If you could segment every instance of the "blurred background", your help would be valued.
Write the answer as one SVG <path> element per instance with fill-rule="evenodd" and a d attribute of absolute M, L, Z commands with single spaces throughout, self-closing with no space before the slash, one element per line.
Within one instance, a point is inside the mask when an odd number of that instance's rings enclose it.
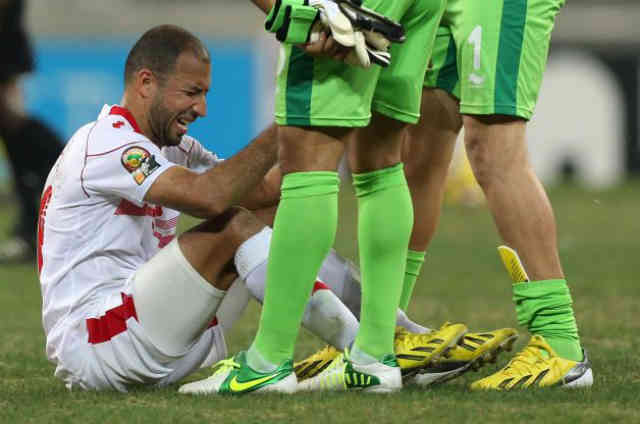
<path fill-rule="evenodd" d="M 205 39 L 213 54 L 213 80 L 209 103 L 209 117 L 193 126 L 193 135 L 222 156 L 228 156 L 244 146 L 272 117 L 272 93 L 278 45 L 262 30 L 263 15 L 247 0 L 112 0 L 108 2 L 73 0 L 31 0 L 27 2 L 26 23 L 31 33 L 36 53 L 36 71 L 24 78 L 25 103 L 28 110 L 48 123 L 66 140 L 81 125 L 95 119 L 104 103 L 120 102 L 124 59 L 131 45 L 149 27 L 162 23 L 174 23 L 188 28 Z M 591 187 L 605 188 L 619 183 L 629 176 L 640 172 L 638 113 L 640 74 L 640 3 L 636 0 L 569 0 L 557 19 L 550 58 L 538 107 L 529 132 L 531 152 L 536 169 L 546 184 L 568 176 Z M 10 174 L 0 152 L 0 181 L 6 188 Z"/>

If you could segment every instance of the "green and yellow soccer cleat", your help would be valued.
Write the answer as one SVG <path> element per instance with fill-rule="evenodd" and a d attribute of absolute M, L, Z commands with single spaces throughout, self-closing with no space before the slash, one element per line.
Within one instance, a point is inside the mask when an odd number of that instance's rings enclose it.
<path fill-rule="evenodd" d="M 503 351 L 511 351 L 514 343 L 518 337 L 517 331 L 512 328 L 504 328 L 499 330 L 475 333 L 466 333 L 455 346 L 443 355 L 436 361 L 431 363 L 414 376 L 412 382 L 421 386 L 427 386 L 433 384 L 446 382 L 461 375 L 470 369 L 477 370 L 487 362 L 495 362 L 499 354 Z"/>
<path fill-rule="evenodd" d="M 342 353 L 334 347 L 327 344 L 325 347 L 305 359 L 294 364 L 294 371 L 299 382 L 315 376 L 324 370 L 335 358 Z"/>
<path fill-rule="evenodd" d="M 585 351 L 583 351 L 583 360 L 579 362 L 564 359 L 558 356 L 548 344 L 542 336 L 534 335 L 526 347 L 513 358 L 504 368 L 493 374 L 471 384 L 471 390 L 508 390 L 541 387 L 559 386 L 575 388 L 580 387 L 590 387 L 593 382 L 593 372 Z"/>
<path fill-rule="evenodd" d="M 298 391 L 359 391 L 373 393 L 388 393 L 402 389 L 402 380 L 400 368 L 393 354 L 388 355 L 381 361 L 368 364 L 358 364 L 351 361 L 348 350 L 335 357 L 327 367 L 321 372 L 312 377 L 302 381 L 298 385 Z"/>
<path fill-rule="evenodd" d="M 221 394 L 240 395 L 255 392 L 275 392 L 292 393 L 296 391 L 297 383 L 291 360 L 285 362 L 273 372 L 263 373 L 255 371 L 249 367 L 246 361 L 246 352 L 240 352 L 230 359 L 220 361 L 213 366 L 214 370 L 213 374 L 205 379 L 185 384 L 179 388 L 179 393 L 204 395 L 213 394 Z"/>
<path fill-rule="evenodd" d="M 463 324 L 455 324 L 445 323 L 439 330 L 435 330 L 424 334 L 411 333 L 401 327 L 397 327 L 395 336 L 394 347 L 397 359 L 402 371 L 403 379 L 407 379 L 415 375 L 435 361 L 442 355 L 450 349 L 454 347 L 467 331 L 467 327 Z"/>

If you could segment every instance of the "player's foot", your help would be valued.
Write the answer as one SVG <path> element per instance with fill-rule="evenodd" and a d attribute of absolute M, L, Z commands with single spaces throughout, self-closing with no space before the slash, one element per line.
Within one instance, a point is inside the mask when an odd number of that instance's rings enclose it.
<path fill-rule="evenodd" d="M 14 264 L 32 262 L 35 258 L 35 247 L 22 237 L 15 236 L 0 243 L 0 264 Z"/>
<path fill-rule="evenodd" d="M 241 352 L 229 359 L 223 360 L 214 365 L 214 372 L 210 377 L 183 385 L 179 389 L 179 393 L 204 395 L 209 394 L 227 394 L 238 395 L 255 392 L 277 392 L 292 393 L 296 391 L 297 383 L 291 360 L 285 362 L 273 372 L 263 373 L 255 371 L 248 366 L 246 360 L 246 352 Z"/>
<path fill-rule="evenodd" d="M 374 393 L 387 393 L 402 389 L 402 380 L 400 368 L 394 354 L 387 355 L 382 361 L 364 365 L 353 362 L 349 357 L 348 351 L 337 355 L 324 370 L 313 377 L 302 381 L 298 385 L 298 391 L 348 391 L 357 390 Z"/>
<path fill-rule="evenodd" d="M 479 333 L 466 333 L 455 346 L 443 355 L 436 361 L 431 363 L 414 376 L 411 382 L 423 386 L 445 382 L 461 375 L 471 369 L 476 370 L 488 362 L 494 363 L 501 352 L 506 351 L 511 351 L 514 343 L 518 337 L 517 331 L 511 327 Z"/>
<path fill-rule="evenodd" d="M 438 330 L 434 330 L 428 333 L 421 334 L 411 333 L 401 327 L 396 327 L 396 334 L 394 343 L 394 347 L 397 359 L 402 371 L 403 379 L 409 379 L 421 371 L 439 358 L 450 349 L 454 347 L 467 331 L 467 327 L 463 324 L 454 324 L 446 323 Z"/>
<path fill-rule="evenodd" d="M 294 364 L 294 370 L 299 382 L 315 376 L 324 370 L 335 358 L 342 353 L 334 347 L 327 344 L 324 348 L 301 361 Z"/>
<path fill-rule="evenodd" d="M 467 330 L 466 326 L 459 324 L 444 324 L 441 329 L 422 334 L 409 332 L 402 327 L 396 327 L 394 346 L 397 360 L 401 368 L 403 378 L 407 378 L 416 373 L 456 344 Z M 294 364 L 294 369 L 299 382 L 314 377 L 324 370 L 341 352 L 331 346 L 327 345 L 316 353 Z"/>
<path fill-rule="evenodd" d="M 593 382 L 593 375 L 590 362 L 587 357 L 586 351 L 583 350 L 583 360 L 579 362 L 569 360 L 559 357 L 541 335 L 533 335 L 526 347 L 513 358 L 504 368 L 493 374 L 471 384 L 471 390 L 507 390 L 525 388 L 560 386 L 573 388 L 578 387 L 590 387 Z"/>

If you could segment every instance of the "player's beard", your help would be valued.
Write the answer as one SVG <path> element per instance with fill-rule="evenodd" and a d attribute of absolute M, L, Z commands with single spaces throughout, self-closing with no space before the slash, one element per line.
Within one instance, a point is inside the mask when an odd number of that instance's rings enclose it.
<path fill-rule="evenodd" d="M 160 146 L 172 146 L 177 145 L 181 142 L 182 136 L 175 136 L 171 134 L 171 130 L 172 124 L 179 114 L 173 113 L 166 108 L 162 102 L 162 96 L 156 95 L 150 109 L 150 125 L 154 141 L 158 142 Z"/>

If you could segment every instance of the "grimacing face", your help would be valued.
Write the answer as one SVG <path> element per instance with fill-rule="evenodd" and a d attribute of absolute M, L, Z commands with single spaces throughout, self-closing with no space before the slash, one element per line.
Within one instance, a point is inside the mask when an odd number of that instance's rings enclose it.
<path fill-rule="evenodd" d="M 149 122 L 153 137 L 160 147 L 178 145 L 188 130 L 188 126 L 198 118 L 206 115 L 206 98 L 210 85 L 210 64 L 199 59 L 189 50 L 179 55 L 173 72 L 168 75 L 165 81 L 159 82 L 157 91 L 152 101 L 149 112 Z"/>

